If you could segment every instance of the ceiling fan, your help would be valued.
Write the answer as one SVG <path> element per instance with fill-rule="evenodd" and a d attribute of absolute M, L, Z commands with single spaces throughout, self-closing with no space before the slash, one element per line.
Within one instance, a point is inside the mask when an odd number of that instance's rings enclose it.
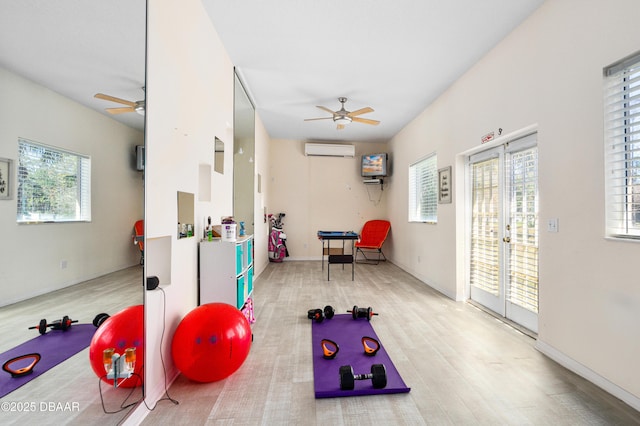
<path fill-rule="evenodd" d="M 135 112 L 141 115 L 145 115 L 145 100 L 135 101 L 130 101 L 108 95 L 100 93 L 98 93 L 93 96 L 96 98 L 113 102 L 121 104 L 126 105 L 126 107 L 121 107 L 107 108 L 105 109 L 108 113 L 113 114 L 118 114 L 131 112 Z"/>
<path fill-rule="evenodd" d="M 341 109 L 337 111 L 333 111 L 326 107 L 322 106 L 318 106 L 316 107 L 332 114 L 332 117 L 314 118 L 304 120 L 309 121 L 329 119 L 333 119 L 333 121 L 337 123 L 337 129 L 339 130 L 344 129 L 346 124 L 353 122 L 356 122 L 373 125 L 378 125 L 380 122 L 376 120 L 366 119 L 357 116 L 375 111 L 369 107 L 362 108 L 352 112 L 346 110 L 344 105 L 347 100 L 346 96 L 337 98 L 341 104 Z"/>

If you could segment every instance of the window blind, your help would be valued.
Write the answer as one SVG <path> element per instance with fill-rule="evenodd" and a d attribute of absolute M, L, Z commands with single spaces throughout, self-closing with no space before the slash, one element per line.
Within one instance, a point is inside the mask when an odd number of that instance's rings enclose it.
<path fill-rule="evenodd" d="M 640 238 L 640 54 L 620 61 L 604 70 L 605 80 L 605 149 L 606 183 L 606 231 L 608 236 L 628 238 Z"/>
<path fill-rule="evenodd" d="M 509 201 L 510 205 L 509 258 L 507 265 L 507 272 L 509 279 L 506 296 L 510 302 L 536 313 L 538 313 L 538 168 L 537 147 L 513 153 L 509 156 L 507 176 L 510 176 L 508 183 Z"/>
<path fill-rule="evenodd" d="M 500 294 L 500 264 L 499 227 L 500 210 L 499 158 L 491 158 L 487 160 L 472 164 L 471 170 L 472 190 L 472 196 L 470 280 L 471 285 L 497 296 Z"/>
<path fill-rule="evenodd" d="M 409 204 L 408 209 L 409 215 L 408 222 L 420 222 L 437 223 L 437 204 L 438 200 L 437 193 L 437 157 L 435 153 L 409 166 Z"/>
<path fill-rule="evenodd" d="M 18 142 L 18 155 L 19 159 L 17 199 L 17 222 L 48 222 L 89 221 L 91 217 L 91 199 L 90 195 L 91 177 L 91 163 L 89 157 L 21 139 Z"/>

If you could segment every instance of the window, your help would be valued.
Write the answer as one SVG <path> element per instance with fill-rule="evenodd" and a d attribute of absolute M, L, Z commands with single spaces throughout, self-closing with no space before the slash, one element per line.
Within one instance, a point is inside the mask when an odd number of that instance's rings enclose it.
<path fill-rule="evenodd" d="M 437 187 L 438 176 L 437 167 L 437 157 L 435 153 L 409 166 L 409 222 L 420 222 L 437 223 L 437 204 L 438 200 Z"/>
<path fill-rule="evenodd" d="M 636 54 L 605 69 L 605 147 L 606 185 L 607 196 L 606 201 L 607 216 L 606 221 L 606 231 L 608 236 L 640 239 L 640 54 Z"/>
<path fill-rule="evenodd" d="M 91 163 L 89 157 L 77 154 L 25 140 L 19 138 L 18 148 L 17 222 L 21 223 L 48 222 L 90 221 L 91 217 L 90 182 Z"/>

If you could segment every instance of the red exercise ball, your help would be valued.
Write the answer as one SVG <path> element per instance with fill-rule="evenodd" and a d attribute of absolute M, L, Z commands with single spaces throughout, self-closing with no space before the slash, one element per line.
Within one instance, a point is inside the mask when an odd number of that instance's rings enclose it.
<path fill-rule="evenodd" d="M 89 355 L 92 368 L 96 375 L 106 382 L 113 386 L 113 379 L 107 379 L 103 359 L 103 349 L 114 348 L 116 353 L 124 355 L 126 348 L 136 347 L 136 361 L 133 375 L 127 380 L 118 379 L 119 387 L 131 388 L 142 384 L 143 380 L 144 346 L 144 329 L 143 324 L 144 310 L 143 305 L 136 305 L 124 309 L 106 319 L 95 332 L 91 342 Z"/>
<path fill-rule="evenodd" d="M 248 355 L 251 346 L 252 336 L 250 325 L 242 312 L 233 306 L 225 303 L 209 303 L 195 308 L 185 316 L 176 329 L 172 342 L 172 354 L 176 367 L 189 379 L 199 382 L 213 382 L 226 378 L 236 371 L 243 363 Z"/>

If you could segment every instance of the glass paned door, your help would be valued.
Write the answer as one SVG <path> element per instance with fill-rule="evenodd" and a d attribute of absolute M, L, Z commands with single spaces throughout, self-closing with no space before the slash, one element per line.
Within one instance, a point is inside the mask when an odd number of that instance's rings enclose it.
<path fill-rule="evenodd" d="M 471 190 L 470 211 L 471 216 L 469 281 L 471 299 L 502 316 L 510 319 L 533 331 L 537 331 L 538 293 L 538 201 L 537 147 L 535 135 L 531 135 L 473 156 L 469 160 L 469 170 Z"/>

